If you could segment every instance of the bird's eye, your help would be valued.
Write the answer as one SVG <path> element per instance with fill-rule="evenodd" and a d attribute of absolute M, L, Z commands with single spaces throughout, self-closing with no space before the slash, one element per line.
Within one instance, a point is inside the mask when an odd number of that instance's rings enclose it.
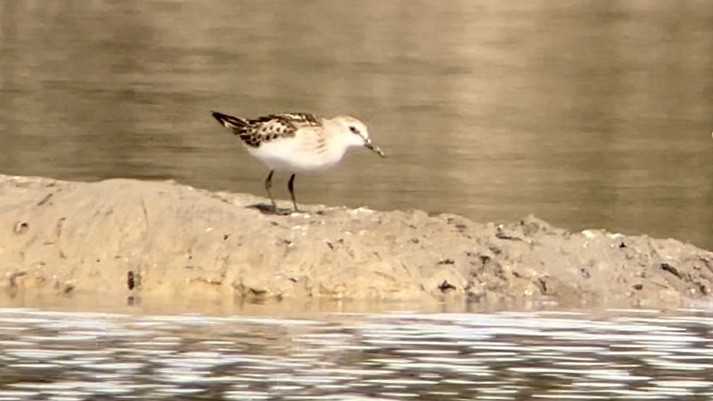
<path fill-rule="evenodd" d="M 360 133 L 357 127 L 353 126 L 349 126 L 349 130 L 354 134 L 355 134 L 359 135 Z"/>

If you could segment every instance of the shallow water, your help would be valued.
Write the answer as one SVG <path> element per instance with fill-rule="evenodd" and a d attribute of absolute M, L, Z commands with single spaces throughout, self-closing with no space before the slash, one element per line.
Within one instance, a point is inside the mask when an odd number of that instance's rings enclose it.
<path fill-rule="evenodd" d="M 316 319 L 255 317 L 234 315 L 219 317 L 200 315 L 145 315 L 62 312 L 20 308 L 0 310 L 0 400 L 115 400 L 126 399 L 297 400 L 511 400 L 534 399 L 710 400 L 713 395 L 713 311 L 690 309 L 665 312 L 654 310 L 609 310 L 596 314 L 573 311 L 420 314 L 405 312 L 373 314 L 328 313 Z"/>
<path fill-rule="evenodd" d="M 576 0 L 514 2 L 455 0 L 447 3 L 417 0 L 351 2 L 319 0 L 299 4 L 289 1 L 254 2 L 218 0 L 209 2 L 128 0 L 120 2 L 69 2 L 3 1 L 0 9 L 0 173 L 40 175 L 69 179 L 91 180 L 117 176 L 176 180 L 201 187 L 261 194 L 265 169 L 254 161 L 209 116 L 212 109 L 249 116 L 286 110 L 305 110 L 327 115 L 351 113 L 367 121 L 376 142 L 392 156 L 384 161 L 366 152 L 351 157 L 340 169 L 320 177 L 297 177 L 297 193 L 301 202 L 371 206 L 378 209 L 415 208 L 459 213 L 484 222 L 515 219 L 530 213 L 569 228 L 598 227 L 677 238 L 713 249 L 713 138 L 713 29 L 713 9 L 707 1 L 686 0 L 673 2 Z M 280 175 L 275 189 L 282 199 L 289 199 Z"/>

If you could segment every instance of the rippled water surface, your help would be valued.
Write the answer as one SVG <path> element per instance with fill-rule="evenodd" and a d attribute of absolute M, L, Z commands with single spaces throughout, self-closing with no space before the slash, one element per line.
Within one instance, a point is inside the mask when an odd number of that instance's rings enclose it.
<path fill-rule="evenodd" d="M 383 160 L 365 152 L 352 156 L 337 170 L 319 177 L 298 176 L 297 193 L 301 202 L 392 209 L 419 208 L 434 212 L 454 212 L 482 221 L 512 220 L 530 213 L 571 229 L 596 228 L 680 238 L 713 249 L 713 138 L 713 6 L 706 0 L 649 1 L 645 0 L 600 1 L 390 0 L 239 1 L 233 0 L 22 1 L 0 1 L 0 173 L 84 180 L 124 177 L 176 180 L 205 188 L 264 194 L 262 180 L 268 171 L 254 160 L 209 116 L 212 109 L 249 116 L 282 111 L 308 111 L 325 115 L 352 114 L 365 120 L 375 141 L 391 156 Z M 277 176 L 273 192 L 283 200 L 288 199 L 284 175 Z"/>
<path fill-rule="evenodd" d="M 710 400 L 713 395 L 713 310 L 681 310 L 667 313 L 651 310 L 610 310 L 596 315 L 574 312 L 515 312 L 484 314 L 438 314 L 390 313 L 372 315 L 352 314 L 328 314 L 317 320 L 238 316 L 210 317 L 199 315 L 136 315 L 54 312 L 26 309 L 0 309 L 0 400 L 119 400 L 123 399 L 244 400 L 526 400 L 533 399 Z"/>

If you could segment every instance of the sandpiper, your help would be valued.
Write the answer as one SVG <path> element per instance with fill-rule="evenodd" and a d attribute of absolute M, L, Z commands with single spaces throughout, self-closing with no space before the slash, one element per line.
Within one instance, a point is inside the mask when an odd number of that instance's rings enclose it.
<path fill-rule="evenodd" d="M 266 165 L 270 170 L 265 180 L 265 186 L 274 211 L 278 210 L 271 192 L 272 177 L 275 171 L 285 171 L 291 173 L 288 183 L 288 187 L 295 212 L 299 211 L 294 192 L 294 181 L 297 173 L 306 173 L 323 171 L 335 167 L 342 159 L 348 149 L 354 147 L 365 147 L 383 157 L 386 155 L 371 141 L 365 124 L 355 118 L 348 116 L 339 116 L 332 118 L 323 118 L 307 113 L 293 113 L 273 114 L 250 119 L 241 118 L 217 112 L 212 112 L 213 117 L 239 137 L 250 154 Z"/>

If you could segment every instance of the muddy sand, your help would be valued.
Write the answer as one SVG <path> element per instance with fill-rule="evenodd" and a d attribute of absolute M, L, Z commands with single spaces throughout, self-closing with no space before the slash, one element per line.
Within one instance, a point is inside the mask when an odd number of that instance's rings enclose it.
<path fill-rule="evenodd" d="M 297 301 L 305 299 L 378 300 L 460 300 L 479 304 L 504 305 L 531 301 L 576 304 L 674 305 L 691 300 L 711 302 L 713 291 L 713 253 L 676 240 L 614 234 L 603 230 L 568 231 L 531 216 L 506 224 L 478 223 L 453 214 L 430 215 L 418 210 L 385 212 L 318 205 L 303 205 L 305 213 L 277 214 L 266 211 L 266 199 L 244 194 L 215 193 L 175 183 L 116 179 L 92 183 L 69 182 L 45 178 L 0 176 L 0 291 L 8 298 L 58 294 L 65 297 L 93 294 L 103 297 L 136 297 Z"/>

